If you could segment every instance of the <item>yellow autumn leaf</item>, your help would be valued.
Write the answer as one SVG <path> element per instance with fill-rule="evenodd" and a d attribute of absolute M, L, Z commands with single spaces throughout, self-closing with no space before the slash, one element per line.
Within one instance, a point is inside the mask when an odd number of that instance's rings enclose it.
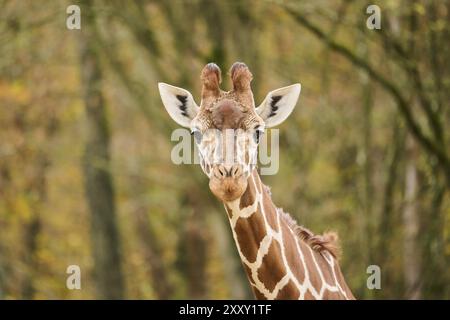
<path fill-rule="evenodd" d="M 2 82 L 0 82 L 0 100 L 8 100 L 23 104 L 28 103 L 29 103 L 30 99 L 30 93 L 28 89 L 20 82 L 16 81 L 12 83 Z"/>

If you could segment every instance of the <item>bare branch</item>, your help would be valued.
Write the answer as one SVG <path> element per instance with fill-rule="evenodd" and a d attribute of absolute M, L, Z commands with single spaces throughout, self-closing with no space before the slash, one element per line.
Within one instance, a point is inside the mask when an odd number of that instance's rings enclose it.
<path fill-rule="evenodd" d="M 444 151 L 424 134 L 418 123 L 416 121 L 409 107 L 409 104 L 396 85 L 374 69 L 369 63 L 358 56 L 344 45 L 330 38 L 327 34 L 298 11 L 286 6 L 285 9 L 299 24 L 308 30 L 333 50 L 343 56 L 354 65 L 364 71 L 375 81 L 393 97 L 413 136 L 426 150 L 436 157 L 446 174 L 448 182 L 450 183 L 450 160 Z"/>

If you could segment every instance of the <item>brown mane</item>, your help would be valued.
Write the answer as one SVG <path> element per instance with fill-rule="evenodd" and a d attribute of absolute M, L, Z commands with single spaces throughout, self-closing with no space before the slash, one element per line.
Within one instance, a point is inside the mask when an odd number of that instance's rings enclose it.
<path fill-rule="evenodd" d="M 277 210 L 281 215 L 287 223 L 289 227 L 293 230 L 299 239 L 307 244 L 314 250 L 318 252 L 327 251 L 331 254 L 337 259 L 341 256 L 341 249 L 339 243 L 338 234 L 333 231 L 326 232 L 320 235 L 315 234 L 310 230 L 302 226 L 299 226 L 295 220 L 290 214 L 285 212 L 282 208 L 277 208 Z M 265 190 L 270 196 L 271 193 L 270 188 L 266 185 L 262 184 Z"/>
<path fill-rule="evenodd" d="M 282 215 L 289 226 L 296 234 L 298 238 L 310 246 L 314 250 L 318 252 L 327 251 L 331 254 L 336 258 L 339 258 L 340 254 L 340 249 L 338 237 L 337 233 L 333 231 L 326 232 L 322 234 L 315 234 L 311 231 L 303 226 L 299 226 L 292 216 L 284 211 L 280 208 L 277 209 Z"/>

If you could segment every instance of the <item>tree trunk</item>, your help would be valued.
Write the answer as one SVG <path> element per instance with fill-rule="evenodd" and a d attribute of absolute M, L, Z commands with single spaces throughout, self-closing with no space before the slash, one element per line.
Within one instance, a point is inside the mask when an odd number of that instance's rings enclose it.
<path fill-rule="evenodd" d="M 3 254 L 4 248 L 3 248 L 0 243 L 0 300 L 6 299 L 5 298 L 7 293 L 6 284 L 6 279 L 7 275 L 5 269 L 5 264 L 3 256 L 5 256 Z"/>
<path fill-rule="evenodd" d="M 416 200 L 417 188 L 418 181 L 417 180 L 416 155 L 416 147 L 410 135 L 407 140 L 406 152 L 407 156 L 405 172 L 405 192 L 404 196 L 405 202 L 402 214 L 404 234 L 404 274 L 406 298 L 411 299 L 421 299 L 421 276 L 420 256 L 417 244 L 419 225 Z"/>
<path fill-rule="evenodd" d="M 383 200 L 377 232 L 378 233 L 376 251 L 376 261 L 383 271 L 383 289 L 377 297 L 384 298 L 399 296 L 404 291 L 398 291 L 404 289 L 398 283 L 397 279 L 402 278 L 397 275 L 395 267 L 393 266 L 391 258 L 395 251 L 395 247 L 391 245 L 396 242 L 392 239 L 396 232 L 397 211 L 400 215 L 400 210 L 396 209 L 397 189 L 402 189 L 399 179 L 400 175 L 401 162 L 403 158 L 405 139 L 405 135 L 400 123 L 398 116 L 394 114 L 395 119 L 393 125 L 392 144 L 390 152 L 389 163 L 387 167 L 387 174 L 386 181 L 383 192 Z"/>
<path fill-rule="evenodd" d="M 101 90 L 102 76 L 95 44 L 95 20 L 92 10 L 83 15 L 84 20 L 80 42 L 81 73 L 86 115 L 86 141 L 83 165 L 85 180 L 85 190 L 91 217 L 91 238 L 95 264 L 94 269 L 98 297 L 104 299 L 120 299 L 124 297 L 124 286 L 121 265 L 119 232 L 116 221 L 116 211 L 114 201 L 114 190 L 110 170 L 110 163 L 109 148 L 110 138 L 104 101 Z M 89 1 L 84 1 L 85 6 L 84 11 L 88 10 Z"/>
<path fill-rule="evenodd" d="M 30 222 L 27 223 L 24 228 L 24 251 L 25 249 L 24 261 L 27 271 L 24 277 L 22 285 L 22 298 L 28 300 L 33 299 L 34 295 L 36 291 L 35 286 L 36 268 L 38 267 L 36 259 L 36 253 L 38 246 L 38 242 L 37 240 L 40 233 L 41 227 L 41 222 L 39 212 L 35 212 L 32 217 Z"/>
<path fill-rule="evenodd" d="M 171 283 L 165 266 L 162 257 L 162 251 L 157 239 L 151 226 L 148 216 L 148 209 L 144 206 L 142 206 L 137 209 L 135 213 L 137 233 L 144 249 L 144 254 L 146 261 L 150 266 L 151 270 L 152 284 L 158 299 L 171 299 L 173 292 L 173 287 Z"/>
<path fill-rule="evenodd" d="M 187 220 L 185 224 L 178 250 L 178 267 L 179 269 L 187 280 L 187 291 L 188 299 L 205 299 L 207 294 L 207 288 L 206 284 L 207 280 L 206 265 L 207 246 L 205 233 L 207 232 L 204 221 L 200 219 L 201 214 L 199 213 L 197 208 L 194 208 Z"/>

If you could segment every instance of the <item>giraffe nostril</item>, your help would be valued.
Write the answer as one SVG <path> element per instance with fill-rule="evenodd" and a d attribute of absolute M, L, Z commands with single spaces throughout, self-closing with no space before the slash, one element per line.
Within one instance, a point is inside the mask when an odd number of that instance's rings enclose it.
<path fill-rule="evenodd" d="M 225 167 L 224 169 L 221 165 L 218 169 L 219 173 L 221 177 L 225 177 L 226 176 L 226 172 Z"/>
<path fill-rule="evenodd" d="M 220 179 L 222 179 L 228 177 L 237 177 L 241 175 L 242 174 L 242 170 L 240 166 L 238 165 L 233 165 L 232 167 L 228 168 L 226 166 L 222 165 L 218 165 L 213 171 L 216 177 Z"/>

